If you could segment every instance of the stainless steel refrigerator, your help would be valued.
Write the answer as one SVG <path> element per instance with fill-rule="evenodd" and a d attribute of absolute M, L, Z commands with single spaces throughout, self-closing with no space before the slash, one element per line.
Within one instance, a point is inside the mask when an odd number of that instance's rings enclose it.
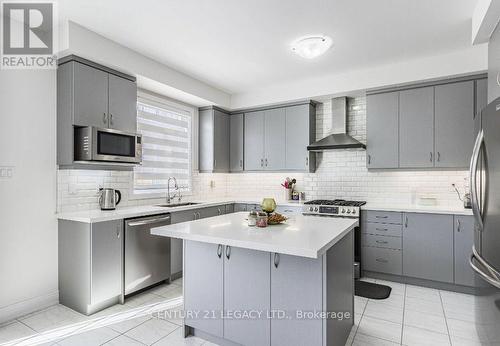
<path fill-rule="evenodd" d="M 477 335 L 482 341 L 496 344 L 500 342 L 500 98 L 497 98 L 481 111 L 476 124 L 477 135 L 471 160 L 470 171 L 471 192 L 472 206 L 476 224 L 475 240 L 470 260 L 470 264 L 477 276 L 482 282 L 475 297 L 473 318 L 477 326 Z"/>

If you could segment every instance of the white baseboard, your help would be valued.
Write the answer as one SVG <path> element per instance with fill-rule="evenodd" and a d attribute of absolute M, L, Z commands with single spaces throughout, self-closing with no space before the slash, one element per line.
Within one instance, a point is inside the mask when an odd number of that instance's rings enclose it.
<path fill-rule="evenodd" d="M 2 323 L 10 321 L 25 315 L 45 308 L 57 304 L 59 301 L 59 291 L 55 291 L 44 295 L 35 297 L 16 303 L 0 308 L 0 323 Z"/>

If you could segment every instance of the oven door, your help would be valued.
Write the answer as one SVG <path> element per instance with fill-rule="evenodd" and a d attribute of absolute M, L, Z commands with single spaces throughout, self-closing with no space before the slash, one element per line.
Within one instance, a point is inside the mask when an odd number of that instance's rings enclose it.
<path fill-rule="evenodd" d="M 134 134 L 111 129 L 107 129 L 93 128 L 92 139 L 92 160 L 101 161 L 121 162 L 132 163 L 140 163 L 142 159 L 142 139 L 141 135 Z"/>

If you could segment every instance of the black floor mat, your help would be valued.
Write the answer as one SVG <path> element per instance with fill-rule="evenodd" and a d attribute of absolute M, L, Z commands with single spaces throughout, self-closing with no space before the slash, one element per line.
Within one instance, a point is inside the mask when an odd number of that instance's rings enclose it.
<path fill-rule="evenodd" d="M 377 284 L 365 281 L 355 280 L 355 295 L 371 299 L 377 299 L 379 300 L 389 298 L 392 288 L 388 286 L 384 285 Z"/>

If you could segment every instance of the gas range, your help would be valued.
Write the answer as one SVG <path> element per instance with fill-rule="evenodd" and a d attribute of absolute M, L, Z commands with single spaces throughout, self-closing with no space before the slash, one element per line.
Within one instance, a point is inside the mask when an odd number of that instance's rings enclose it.
<path fill-rule="evenodd" d="M 340 217 L 359 218 L 360 214 L 360 207 L 367 203 L 363 201 L 350 201 L 337 199 L 335 200 L 315 200 L 309 201 L 304 203 L 303 212 L 301 212 L 305 215 L 322 215 L 327 216 Z"/>

